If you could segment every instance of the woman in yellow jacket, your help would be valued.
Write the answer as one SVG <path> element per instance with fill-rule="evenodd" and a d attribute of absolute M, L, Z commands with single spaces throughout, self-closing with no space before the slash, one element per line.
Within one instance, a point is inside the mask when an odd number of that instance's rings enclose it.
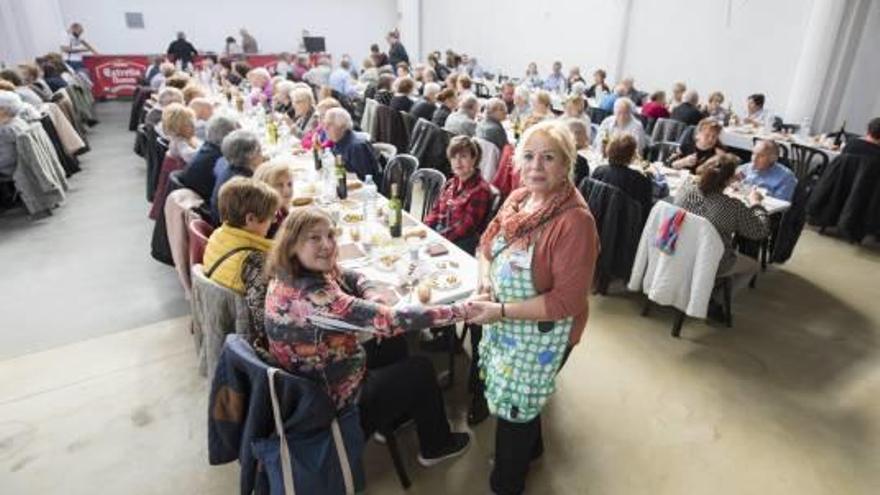
<path fill-rule="evenodd" d="M 208 241 L 203 260 L 205 275 L 218 284 L 243 294 L 246 290 L 241 274 L 244 260 L 255 251 L 263 253 L 268 252 L 272 245 L 272 239 L 265 238 L 280 203 L 279 194 L 267 184 L 251 178 L 235 177 L 224 184 L 219 191 L 218 204 L 222 225 L 213 232 Z"/>

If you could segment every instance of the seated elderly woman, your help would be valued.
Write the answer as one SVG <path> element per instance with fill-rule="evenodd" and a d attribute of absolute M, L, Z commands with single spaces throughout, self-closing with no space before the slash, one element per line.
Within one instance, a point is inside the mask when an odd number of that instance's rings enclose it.
<path fill-rule="evenodd" d="M 540 76 L 538 72 L 537 64 L 534 62 L 530 62 L 527 67 L 526 73 L 522 83 L 529 88 L 539 88 L 543 86 L 544 81 Z"/>
<path fill-rule="evenodd" d="M 790 169 L 777 162 L 779 151 L 778 146 L 773 140 L 759 140 L 753 148 L 752 161 L 737 168 L 736 175 L 744 184 L 766 189 L 769 196 L 791 202 L 797 185 L 797 178 Z"/>
<path fill-rule="evenodd" d="M 577 154 L 573 168 L 573 172 L 572 176 L 575 186 L 579 186 L 582 180 L 586 177 L 590 175 L 590 166 L 588 160 L 581 152 L 588 150 L 590 144 L 589 137 L 590 128 L 586 125 L 582 119 L 572 118 L 564 118 L 563 122 L 566 124 L 573 135 Z"/>
<path fill-rule="evenodd" d="M 280 199 L 278 207 L 267 235 L 267 237 L 274 237 L 288 213 L 293 195 L 293 177 L 291 171 L 291 163 L 283 159 L 279 161 L 265 163 L 258 167 L 254 174 L 253 178 L 267 184 L 275 190 L 278 194 Z"/>
<path fill-rule="evenodd" d="M 378 103 L 385 105 L 389 105 L 393 97 L 392 88 L 395 78 L 392 74 L 383 73 L 379 75 L 378 82 L 373 97 Z"/>
<path fill-rule="evenodd" d="M 20 64 L 18 67 L 23 79 L 24 84 L 37 94 L 44 102 L 51 101 L 52 93 L 48 86 L 42 78 L 42 75 L 38 66 L 34 64 Z"/>
<path fill-rule="evenodd" d="M 458 110 L 449 116 L 444 125 L 444 129 L 454 134 L 473 137 L 476 130 L 476 117 L 479 111 L 479 101 L 475 96 L 471 95 L 462 99 Z"/>
<path fill-rule="evenodd" d="M 195 135 L 195 115 L 194 111 L 180 103 L 172 103 L 163 109 L 162 118 L 162 126 L 164 134 L 169 140 L 167 155 L 182 160 L 186 165 L 191 162 L 201 144 L 199 140 Z"/>
<path fill-rule="evenodd" d="M 272 93 L 271 76 L 267 69 L 262 67 L 258 67 L 251 70 L 247 73 L 247 79 L 250 85 L 251 89 L 249 96 L 252 105 L 268 105 L 271 109 L 272 101 Z"/>
<path fill-rule="evenodd" d="M 648 101 L 642 107 L 641 112 L 644 117 L 656 119 L 663 118 L 669 118 L 670 114 L 666 102 L 666 93 L 663 91 L 656 91 L 651 94 Z"/>
<path fill-rule="evenodd" d="M 237 122 L 229 117 L 219 115 L 211 118 L 207 123 L 205 140 L 191 161 L 183 170 L 180 176 L 180 182 L 206 200 L 210 201 L 215 185 L 215 179 L 214 170 L 217 163 L 222 157 L 221 144 L 227 135 L 238 128 Z"/>
<path fill-rule="evenodd" d="M 519 86 L 515 88 L 513 98 L 513 109 L 509 112 L 511 120 L 520 122 L 525 120 L 531 112 L 530 97 L 529 89 L 525 86 Z"/>
<path fill-rule="evenodd" d="M 331 108 L 326 112 L 323 122 L 329 139 L 334 142 L 333 153 L 342 157 L 343 163 L 348 171 L 356 174 L 360 180 L 364 180 L 367 175 L 372 175 L 373 179 L 378 183 L 380 179 L 379 165 L 371 144 L 364 138 L 353 131 L 353 122 L 348 112 L 341 108 Z"/>
<path fill-rule="evenodd" d="M 601 101 L 604 95 L 610 92 L 610 89 L 605 80 L 607 76 L 605 71 L 601 69 L 597 69 L 593 74 L 593 84 L 586 90 L 586 95 L 591 98 L 595 98 Z"/>
<path fill-rule="evenodd" d="M 298 87 L 292 91 L 290 96 L 295 116 L 292 123 L 292 132 L 295 136 L 300 137 L 305 133 L 315 128 L 319 121 L 315 111 L 315 102 L 313 93 L 310 89 L 303 87 Z"/>
<path fill-rule="evenodd" d="M 276 85 L 273 91 L 273 97 L 274 111 L 285 115 L 292 120 L 295 116 L 295 114 L 291 98 L 292 93 L 296 87 L 295 83 L 293 81 L 283 80 Z"/>
<path fill-rule="evenodd" d="M 454 90 L 449 88 L 447 88 L 438 93 L 437 100 L 439 103 L 431 119 L 434 124 L 440 127 L 444 127 L 447 120 L 453 111 L 455 111 L 458 106 L 458 99 Z"/>
<path fill-rule="evenodd" d="M 182 91 L 189 85 L 191 81 L 190 77 L 187 73 L 181 72 L 175 72 L 171 77 L 167 78 L 164 82 L 163 87 L 172 87 L 178 89 Z"/>
<path fill-rule="evenodd" d="M 17 71 L 10 69 L 0 70 L 0 80 L 6 80 L 14 86 L 14 92 L 19 95 L 24 102 L 33 106 L 39 109 L 44 103 L 43 99 L 32 89 L 26 85 Z"/>
<path fill-rule="evenodd" d="M 715 119 L 722 123 L 722 125 L 727 125 L 731 115 L 731 112 L 723 107 L 723 103 L 725 99 L 724 95 L 720 91 L 716 91 L 709 94 L 708 102 L 704 110 L 704 112 L 707 116 Z"/>
<path fill-rule="evenodd" d="M 725 153 L 713 157 L 700 166 L 695 182 L 688 182 L 681 187 L 675 196 L 675 204 L 692 213 L 702 216 L 711 222 L 718 232 L 723 242 L 725 250 L 718 268 L 718 276 L 731 276 L 733 280 L 733 290 L 736 291 L 746 286 L 759 269 L 759 265 L 755 259 L 737 253 L 734 247 L 734 234 L 752 240 L 764 240 L 769 234 L 768 214 L 761 204 L 762 197 L 756 189 L 748 197 L 748 206 L 738 199 L 725 194 L 724 190 L 734 180 L 738 159 L 733 155 Z M 719 304 L 714 301 L 710 303 L 709 314 L 711 318 L 721 315 Z"/>
<path fill-rule="evenodd" d="M 408 77 L 398 78 L 396 85 L 396 89 L 395 94 L 388 105 L 396 111 L 409 112 L 413 105 L 413 101 L 411 96 L 415 88 L 415 83 L 412 78 Z"/>
<path fill-rule="evenodd" d="M 165 80 L 172 77 L 176 72 L 176 68 L 174 64 L 166 61 L 160 64 L 159 71 L 150 79 L 149 84 L 154 91 L 159 91 L 164 86 Z"/>
<path fill-rule="evenodd" d="M 173 103 L 184 104 L 184 97 L 182 91 L 176 88 L 172 88 L 168 87 L 161 90 L 158 94 L 156 103 L 147 113 L 145 117 L 145 123 L 148 123 L 154 126 L 159 126 L 161 122 L 163 109 Z M 157 129 L 160 133 L 161 133 L 161 129 Z"/>
<path fill-rule="evenodd" d="M 409 305 L 389 306 L 372 282 L 362 275 L 342 268 L 337 263 L 339 252 L 333 221 L 327 213 L 317 208 L 297 208 L 288 216 L 277 236 L 275 244 L 267 259 L 268 286 L 265 302 L 265 326 L 270 352 L 278 366 L 299 376 L 309 377 L 323 387 L 339 411 L 352 407 L 357 407 L 364 434 L 369 435 L 378 430 L 392 427 L 403 418 L 412 418 L 415 422 L 420 444 L 419 463 L 427 467 L 463 453 L 470 443 L 469 433 L 452 433 L 446 416 L 443 396 L 437 384 L 435 371 L 429 360 L 422 356 L 405 358 L 383 367 L 367 369 L 366 355 L 357 333 L 347 329 L 334 328 L 334 321 L 382 337 L 464 321 L 467 315 L 466 304 L 431 306 Z"/>
<path fill-rule="evenodd" d="M 490 98 L 485 105 L 485 118 L 477 125 L 475 135 L 492 143 L 498 148 L 500 153 L 508 143 L 507 133 L 502 124 L 507 117 L 507 110 L 505 102 L 498 98 Z"/>
<path fill-rule="evenodd" d="M 332 147 L 334 143 L 328 138 L 326 130 L 323 124 L 323 119 L 326 111 L 332 108 L 342 108 L 341 104 L 334 98 L 324 98 L 316 106 L 316 122 L 312 129 L 304 133 L 301 139 L 301 147 L 306 150 L 310 150 L 313 145 L 313 140 L 317 139 L 323 148 L 328 148 Z"/>
<path fill-rule="evenodd" d="M 527 120 L 529 126 L 533 125 L 537 123 L 554 117 L 552 110 L 552 99 L 550 93 L 545 90 L 538 90 L 531 94 L 530 101 L 531 110 Z"/>
<path fill-rule="evenodd" d="M 540 123 L 528 129 L 518 145 L 516 160 L 522 171 L 523 187 L 512 192 L 483 235 L 478 252 L 480 282 L 477 293 L 481 296 L 471 302 L 469 321 L 484 326 L 475 361 L 479 363 L 489 411 L 496 416 L 495 461 L 490 479 L 492 492 L 502 494 L 518 494 L 523 492 L 530 463 L 542 455 L 541 411 L 555 389 L 555 378 L 573 346 L 579 342 L 588 318 L 588 297 L 599 248 L 595 222 L 586 203 L 571 182 L 571 170 L 576 154 L 572 135 L 562 122 L 555 120 Z"/>
<path fill-rule="evenodd" d="M 696 132 L 693 139 L 686 139 L 682 142 L 678 153 L 672 157 L 671 165 L 675 168 L 682 168 L 687 169 L 693 172 L 702 164 L 714 156 L 724 153 L 726 151 L 720 143 L 720 135 L 722 126 L 720 122 L 712 118 L 705 118 L 697 124 Z"/>
<path fill-rule="evenodd" d="M 466 74 L 460 74 L 456 81 L 456 90 L 458 95 L 460 99 L 464 99 L 468 96 L 473 95 L 473 82 L 471 78 Z"/>
<path fill-rule="evenodd" d="M 592 175 L 593 179 L 615 186 L 641 205 L 643 219 L 646 220 L 653 205 L 653 185 L 651 179 L 644 174 L 629 167 L 635 158 L 637 145 L 635 138 L 628 134 L 619 134 L 611 139 L 606 148 L 606 153 L 608 160 L 608 164 L 596 168 Z"/>
<path fill-rule="evenodd" d="M 671 100 L 669 101 L 668 108 L 670 112 L 672 111 L 679 105 L 684 102 L 684 95 L 687 90 L 687 85 L 683 82 L 677 82 L 673 84 L 672 91 Z"/>
<path fill-rule="evenodd" d="M 480 234 L 479 230 L 483 225 L 491 207 L 491 193 L 489 185 L 481 176 L 478 166 L 481 155 L 481 148 L 473 139 L 466 136 L 455 136 L 450 142 L 446 152 L 452 168 L 453 177 L 448 180 L 431 210 L 425 218 L 424 223 L 472 255 L 475 253 Z"/>
<path fill-rule="evenodd" d="M 587 108 L 586 100 L 582 94 L 572 94 L 565 99 L 564 110 L 563 117 L 572 118 L 583 120 L 588 130 L 590 129 L 591 123 L 590 117 L 586 112 L 586 106 Z"/>
<path fill-rule="evenodd" d="M 251 178 L 236 177 L 226 182 L 220 189 L 218 197 L 221 225 L 212 232 L 205 249 L 203 263 L 205 275 L 216 283 L 240 293 L 244 293 L 245 285 L 242 276 L 242 263 L 251 251 L 266 253 L 272 246 L 272 241 L 266 237 L 280 201 L 277 193 L 266 184 Z"/>
<path fill-rule="evenodd" d="M 633 116 L 633 110 L 634 106 L 631 100 L 622 96 L 614 102 L 614 114 L 606 118 L 600 125 L 598 130 L 598 134 L 594 142 L 594 148 L 599 152 L 604 153 L 604 148 L 610 139 L 619 134 L 627 133 L 636 138 L 637 144 L 637 152 L 641 154 L 647 144 L 647 137 L 640 121 Z"/>
<path fill-rule="evenodd" d="M 187 106 L 195 112 L 195 131 L 197 139 L 204 140 L 206 137 L 207 124 L 213 115 L 214 107 L 209 99 L 202 97 L 196 97 Z"/>
<path fill-rule="evenodd" d="M 184 101 L 187 106 L 193 99 L 201 97 L 204 98 L 206 94 L 205 88 L 196 82 L 192 81 L 185 86 L 182 90 L 184 97 Z"/>
<path fill-rule="evenodd" d="M 214 169 L 215 181 L 214 189 L 211 196 L 211 211 L 215 224 L 219 224 L 221 219 L 218 200 L 219 192 L 224 183 L 236 176 L 251 177 L 258 166 L 264 162 L 259 137 L 250 130 L 239 129 L 228 134 L 223 140 L 221 146 L 222 156 L 217 162 Z"/>
<path fill-rule="evenodd" d="M 23 120 L 19 116 L 23 103 L 21 99 L 16 93 L 9 91 L 0 91 L 0 177 L 11 177 L 15 172 L 17 161 L 16 137 L 27 130 L 28 124 Z"/>
<path fill-rule="evenodd" d="M 430 121 L 437 108 L 437 95 L 440 93 L 441 89 L 440 85 L 434 82 L 429 82 L 424 85 L 423 92 L 423 97 L 414 104 L 409 111 L 410 114 L 417 119 L 423 118 Z"/>

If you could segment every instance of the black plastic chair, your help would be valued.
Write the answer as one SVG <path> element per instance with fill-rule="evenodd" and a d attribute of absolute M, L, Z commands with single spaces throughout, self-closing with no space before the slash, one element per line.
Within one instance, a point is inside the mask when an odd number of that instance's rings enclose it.
<path fill-rule="evenodd" d="M 412 195 L 415 183 L 422 183 L 423 194 L 419 221 L 423 220 L 430 211 L 434 204 L 437 200 L 446 182 L 446 178 L 441 172 L 431 169 L 418 169 L 409 178 L 404 204 L 404 208 L 410 212 L 412 208 Z"/>
<path fill-rule="evenodd" d="M 409 113 L 404 111 L 400 111 L 401 116 L 407 133 L 407 137 L 410 143 L 412 139 L 413 130 L 416 124 L 417 120 L 413 115 Z"/>
<path fill-rule="evenodd" d="M 799 181 L 804 181 L 807 177 L 820 175 L 828 165 L 830 160 L 828 154 L 824 151 L 820 149 L 794 143 L 791 143 L 791 167 L 796 176 Z M 818 161 L 818 164 L 814 165 L 814 161 Z"/>
<path fill-rule="evenodd" d="M 716 279 L 714 290 L 722 290 L 722 302 L 724 323 L 727 328 L 732 327 L 732 277 L 723 277 Z M 679 338 L 684 321 L 686 317 L 685 313 L 675 308 L 676 318 L 673 323 L 671 334 L 674 338 Z M 648 317 L 653 306 L 659 306 L 648 298 L 641 313 L 643 317 Z"/>
<path fill-rule="evenodd" d="M 652 162 L 660 161 L 665 162 L 679 151 L 680 147 L 680 144 L 676 142 L 658 142 L 648 147 L 647 156 L 646 157 Z"/>
<path fill-rule="evenodd" d="M 590 107 L 587 111 L 588 114 L 592 123 L 601 124 L 604 119 L 612 115 L 613 113 L 597 107 Z"/>
<path fill-rule="evenodd" d="M 382 179 L 382 186 L 380 192 L 387 197 L 390 197 L 392 183 L 398 184 L 398 192 L 401 198 L 405 197 L 407 193 L 406 188 L 408 184 L 410 177 L 419 166 L 419 161 L 414 156 L 406 154 L 398 154 L 391 159 L 385 168 Z"/>
<path fill-rule="evenodd" d="M 687 127 L 685 123 L 676 120 L 665 118 L 658 118 L 655 123 L 650 136 L 652 143 L 667 142 L 680 142 L 682 135 Z"/>
<path fill-rule="evenodd" d="M 169 174 L 169 182 L 170 184 L 169 191 L 173 191 L 188 188 L 182 182 L 180 178 L 183 172 L 182 170 L 175 170 Z"/>

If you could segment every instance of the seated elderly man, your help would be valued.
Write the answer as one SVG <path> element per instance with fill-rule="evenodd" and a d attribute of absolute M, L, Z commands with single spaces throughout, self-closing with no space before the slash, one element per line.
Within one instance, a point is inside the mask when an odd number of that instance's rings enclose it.
<path fill-rule="evenodd" d="M 485 108 L 485 118 L 476 126 L 476 137 L 482 138 L 495 144 L 499 151 L 503 150 L 504 146 L 508 144 L 507 134 L 501 123 L 507 118 L 507 112 L 505 102 L 499 98 L 493 98 L 487 101 Z"/>
<path fill-rule="evenodd" d="M 229 133 L 223 140 L 221 146 L 222 158 L 218 160 L 214 168 L 215 182 L 210 203 L 211 211 L 215 225 L 219 224 L 221 220 L 218 199 L 219 192 L 222 186 L 234 176 L 252 177 L 255 170 L 264 160 L 262 153 L 259 136 L 248 130 L 240 129 Z"/>
<path fill-rule="evenodd" d="M 440 92 L 441 88 L 439 84 L 434 82 L 425 83 L 423 97 L 413 105 L 409 112 L 412 115 L 417 119 L 423 118 L 430 121 L 432 118 L 437 108 L 437 96 Z"/>
<path fill-rule="evenodd" d="M 18 116 L 20 112 L 23 104 L 21 99 L 16 93 L 9 91 L 0 91 L 0 177 L 11 177 L 15 171 L 17 159 L 16 136 L 21 133 L 27 130 L 28 124 Z"/>
<path fill-rule="evenodd" d="M 594 143 L 594 147 L 598 152 L 603 153 L 605 144 L 613 137 L 622 133 L 629 133 L 635 138 L 638 144 L 637 150 L 641 155 L 647 143 L 647 137 L 640 121 L 633 117 L 633 110 L 634 106 L 632 101 L 625 97 L 621 97 L 616 100 L 614 104 L 614 114 L 606 118 L 599 127 L 597 136 Z"/>
<path fill-rule="evenodd" d="M 508 112 L 512 121 L 521 121 L 526 119 L 531 113 L 530 96 L 530 90 L 525 86 L 519 86 L 515 88 L 513 96 L 513 109 Z"/>
<path fill-rule="evenodd" d="M 451 114 L 445 122 L 444 129 L 456 135 L 465 135 L 471 137 L 475 136 L 476 126 L 476 116 L 479 110 L 479 101 L 475 96 L 469 95 L 462 100 L 457 111 Z"/>
<path fill-rule="evenodd" d="M 744 123 L 751 124 L 757 126 L 762 126 L 764 125 L 767 114 L 764 108 L 765 102 L 765 95 L 758 93 L 748 96 L 747 101 L 747 115 L 744 119 Z"/>
<path fill-rule="evenodd" d="M 566 79 L 562 72 L 562 63 L 559 61 L 553 62 L 552 71 L 545 79 L 543 83 L 543 89 L 552 92 L 562 93 L 566 91 Z"/>
<path fill-rule="evenodd" d="M 204 199 L 210 201 L 214 189 L 215 181 L 214 170 L 218 160 L 222 157 L 221 144 L 227 135 L 238 128 L 237 122 L 226 116 L 218 115 L 209 120 L 206 127 L 205 141 L 199 148 L 189 165 L 184 168 L 180 176 L 181 183 L 198 194 Z"/>
<path fill-rule="evenodd" d="M 350 60 L 344 59 L 341 60 L 337 69 L 333 70 L 329 76 L 329 85 L 332 89 L 349 98 L 353 98 L 358 95 L 354 79 L 351 74 L 351 64 Z"/>
<path fill-rule="evenodd" d="M 332 72 L 330 60 L 326 57 L 319 58 L 318 65 L 307 71 L 302 77 L 303 80 L 314 86 L 320 87 L 329 85 L 330 74 Z"/>
<path fill-rule="evenodd" d="M 162 111 L 169 105 L 173 103 L 184 104 L 184 97 L 182 91 L 176 88 L 168 87 L 161 90 L 158 95 L 156 104 L 150 110 L 145 117 L 145 122 L 157 127 L 157 129 L 161 134 L 161 130 L 160 126 L 162 117 Z"/>
<path fill-rule="evenodd" d="M 869 121 L 866 134 L 862 137 L 848 140 L 843 150 L 844 154 L 867 156 L 876 159 L 880 159 L 880 117 L 876 117 Z"/>
<path fill-rule="evenodd" d="M 644 97 L 644 93 L 643 93 L 634 87 L 634 81 L 632 77 L 628 77 L 621 80 L 621 85 L 623 88 L 623 92 L 621 96 L 629 98 L 635 105 L 641 105 L 642 101 Z"/>
<path fill-rule="evenodd" d="M 356 174 L 360 180 L 364 180 L 367 175 L 372 175 L 374 181 L 378 182 L 380 173 L 377 159 L 371 144 L 360 135 L 355 134 L 351 117 L 348 112 L 341 108 L 331 108 L 324 114 L 323 123 L 326 130 L 328 139 L 334 142 L 333 153 L 341 156 L 347 170 Z"/>
<path fill-rule="evenodd" d="M 506 81 L 501 85 L 500 90 L 498 97 L 505 103 L 507 112 L 512 113 L 514 109 L 515 105 L 515 95 L 516 85 L 509 81 Z"/>
<path fill-rule="evenodd" d="M 699 109 L 699 96 L 697 92 L 693 90 L 688 90 L 684 95 L 682 103 L 675 107 L 671 114 L 671 118 L 689 125 L 697 125 L 705 116 L 703 112 Z"/>
<path fill-rule="evenodd" d="M 791 201 L 797 184 L 797 179 L 791 170 L 777 162 L 778 156 L 778 147 L 775 142 L 768 140 L 759 140 L 754 147 L 751 162 L 739 166 L 736 172 L 737 177 L 745 184 L 766 189 L 769 196 L 786 201 Z"/>

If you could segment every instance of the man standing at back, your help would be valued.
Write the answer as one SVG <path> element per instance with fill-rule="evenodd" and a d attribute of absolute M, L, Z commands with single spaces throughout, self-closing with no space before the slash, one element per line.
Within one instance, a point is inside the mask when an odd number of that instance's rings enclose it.
<path fill-rule="evenodd" d="M 409 58 L 406 50 L 400 41 L 399 31 L 395 30 L 388 33 L 387 38 L 386 38 L 389 44 L 388 60 L 390 65 L 396 68 L 398 63 L 403 62 L 409 63 Z"/>
<path fill-rule="evenodd" d="M 192 44 L 186 40 L 185 33 L 181 31 L 177 33 L 177 39 L 170 44 L 167 50 L 167 54 L 171 57 L 175 63 L 179 61 L 183 69 L 192 64 L 193 59 L 198 53 Z"/>
<path fill-rule="evenodd" d="M 258 46 L 257 42 L 253 36 L 249 34 L 245 28 L 241 28 L 240 33 L 242 41 L 241 45 L 242 49 L 245 54 L 254 54 L 258 53 Z"/>

